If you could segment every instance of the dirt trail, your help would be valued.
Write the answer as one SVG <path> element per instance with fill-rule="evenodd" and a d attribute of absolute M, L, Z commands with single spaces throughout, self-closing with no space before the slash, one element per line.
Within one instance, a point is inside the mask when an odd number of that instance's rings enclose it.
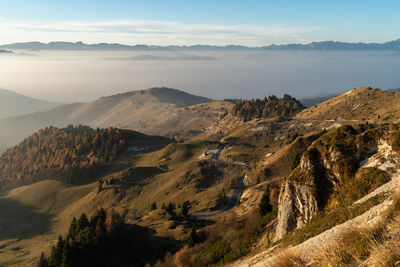
<path fill-rule="evenodd" d="M 243 181 L 245 177 L 246 173 L 245 172 L 238 180 L 235 187 L 234 191 L 230 194 L 229 198 L 229 202 L 227 206 L 221 209 L 213 211 L 207 212 L 202 212 L 192 213 L 191 216 L 196 217 L 209 217 L 217 215 L 225 212 L 230 210 L 236 206 L 240 199 L 243 193 Z M 233 165 L 245 168 L 247 172 L 247 170 L 251 170 L 251 167 L 241 162 L 231 162 L 219 159 L 219 155 L 221 154 L 222 150 L 226 148 L 229 144 L 223 143 L 218 146 L 218 148 L 214 150 L 208 150 L 208 152 L 213 154 L 211 158 L 212 161 L 220 162 L 226 164 Z"/>

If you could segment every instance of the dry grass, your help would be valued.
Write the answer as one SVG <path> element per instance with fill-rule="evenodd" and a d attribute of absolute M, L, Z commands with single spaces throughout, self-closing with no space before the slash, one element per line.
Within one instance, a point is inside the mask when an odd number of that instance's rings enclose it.
<path fill-rule="evenodd" d="M 399 104 L 400 94 L 377 89 L 359 88 L 340 95 L 313 107 L 311 107 L 298 114 L 295 118 L 302 119 L 312 119 L 321 120 L 342 118 L 346 120 L 370 120 L 378 122 L 386 122 L 399 117 L 400 113 Z M 350 122 L 346 122 L 347 125 Z"/>
<path fill-rule="evenodd" d="M 348 228 L 340 237 L 334 244 L 324 249 L 321 253 L 317 255 L 313 263 L 314 266 L 322 266 L 320 267 L 329 266 L 333 267 L 336 266 L 359 266 L 362 261 L 366 260 L 370 253 L 370 251 L 374 244 L 376 243 L 374 239 L 370 229 Z"/>
<path fill-rule="evenodd" d="M 273 266 L 274 267 L 302 267 L 307 265 L 306 261 L 302 258 L 300 254 L 292 249 L 287 249 L 279 255 Z"/>
<path fill-rule="evenodd" d="M 369 227 L 352 227 L 340 235 L 335 243 L 321 250 L 314 258 L 311 264 L 313 266 L 319 266 L 323 267 L 328 266 L 392 266 L 400 266 L 400 194 L 398 193 L 392 196 L 393 202 L 392 206 L 387 210 L 383 212 L 382 216 L 379 222 Z"/>
<path fill-rule="evenodd" d="M 128 182 L 122 179 L 126 171 L 112 173 L 103 179 L 108 180 L 113 177 L 124 182 L 111 185 L 104 185 L 101 192 L 97 192 L 97 182 L 85 185 L 68 187 L 57 181 L 44 181 L 12 190 L 0 199 L 0 209 L 2 213 L 0 217 L 0 258 L 0 265 L 10 266 L 8 265 L 24 266 L 33 261 L 37 260 L 42 251 L 48 251 L 53 244 L 59 234 L 66 232 L 73 216 L 79 216 L 83 211 L 90 216 L 98 206 L 102 206 L 108 210 L 112 209 L 120 213 L 128 212 L 127 219 L 131 219 L 137 216 L 147 214 L 151 203 L 155 201 L 160 209 L 162 203 L 175 202 L 177 206 L 187 200 L 193 204 L 190 213 L 215 206 L 215 200 L 220 192 L 224 187 L 228 193 L 229 180 L 242 174 L 243 170 L 236 167 L 227 167 L 227 174 L 208 188 L 196 189 L 196 183 L 201 176 L 202 167 L 198 165 L 198 156 L 208 147 L 216 146 L 216 144 L 198 141 L 189 143 L 172 144 L 161 150 L 138 156 L 136 166 L 140 167 L 132 170 L 153 170 L 159 167 L 163 172 L 140 173 L 141 179 L 135 176 L 135 171 L 131 176 L 127 176 Z M 161 235 L 184 239 L 186 238 L 186 229 L 181 225 L 176 225 L 173 220 L 153 212 L 149 218 L 143 220 L 143 224 L 152 225 L 153 230 Z"/>

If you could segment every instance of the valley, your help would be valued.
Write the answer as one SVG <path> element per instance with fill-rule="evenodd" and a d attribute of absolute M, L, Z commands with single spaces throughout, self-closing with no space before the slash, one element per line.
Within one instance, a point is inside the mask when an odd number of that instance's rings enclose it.
<path fill-rule="evenodd" d="M 340 225 L 363 221 L 366 215 L 389 205 L 391 193 L 397 190 L 399 135 L 398 93 L 369 88 L 354 89 L 307 109 L 289 96 L 252 101 L 237 100 L 215 101 L 167 88 L 153 88 L 98 99 L 90 103 L 66 105 L 47 111 L 0 120 L 0 124 L 9 125 L 2 135 L 11 137 L 12 143 L 3 143 L 4 152 L 0 159 L 0 179 L 2 187 L 0 206 L 4 215 L 0 220 L 0 264 L 7 266 L 36 265 L 42 253 L 48 256 L 59 235 L 63 236 L 69 231 L 72 218 L 79 218 L 83 212 L 89 217 L 95 215 L 101 206 L 108 214 L 119 213 L 125 224 L 140 227 L 152 233 L 141 238 L 159 239 L 171 249 L 161 248 L 159 253 L 142 259 L 158 267 L 179 262 L 183 266 L 204 266 L 216 264 L 232 264 L 236 266 L 266 266 L 280 260 L 280 255 L 285 255 L 287 246 L 296 248 L 303 261 L 313 260 L 306 252 L 311 248 L 317 255 L 318 244 L 311 240 L 329 239 Z"/>

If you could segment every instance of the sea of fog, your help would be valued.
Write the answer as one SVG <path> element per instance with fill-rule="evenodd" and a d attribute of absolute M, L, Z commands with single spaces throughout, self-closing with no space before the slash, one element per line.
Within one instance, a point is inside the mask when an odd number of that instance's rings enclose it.
<path fill-rule="evenodd" d="M 196 51 L 174 52 L 140 51 L 131 52 L 101 51 L 14 51 L 14 54 L 0 54 L 0 87 L 37 98 L 62 102 L 80 102 L 92 100 L 101 96 L 159 86 L 171 87 L 215 99 L 236 98 L 255 98 L 273 94 L 280 95 L 288 93 L 300 98 L 342 92 L 356 87 L 367 86 L 387 89 L 400 87 L 400 53 L 368 51 L 359 52 L 349 51 L 272 51 L 260 52 L 246 51 L 234 52 Z"/>

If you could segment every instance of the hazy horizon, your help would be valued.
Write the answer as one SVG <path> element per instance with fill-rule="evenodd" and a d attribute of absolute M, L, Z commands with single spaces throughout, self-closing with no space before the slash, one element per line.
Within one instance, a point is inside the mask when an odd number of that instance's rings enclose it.
<path fill-rule="evenodd" d="M 342 92 L 356 87 L 369 86 L 384 89 L 398 88 L 400 84 L 400 60 L 400 53 L 384 51 L 269 51 L 262 52 L 236 51 L 173 51 L 169 52 L 141 51 L 129 51 L 125 52 L 115 51 L 16 51 L 15 55 L 0 55 L 1 67 L 0 87 L 39 99 L 66 103 L 90 101 L 102 96 L 124 92 L 162 86 L 174 88 L 194 94 L 218 100 L 226 98 L 260 98 L 273 94 L 280 96 L 286 92 L 298 98 Z"/>

